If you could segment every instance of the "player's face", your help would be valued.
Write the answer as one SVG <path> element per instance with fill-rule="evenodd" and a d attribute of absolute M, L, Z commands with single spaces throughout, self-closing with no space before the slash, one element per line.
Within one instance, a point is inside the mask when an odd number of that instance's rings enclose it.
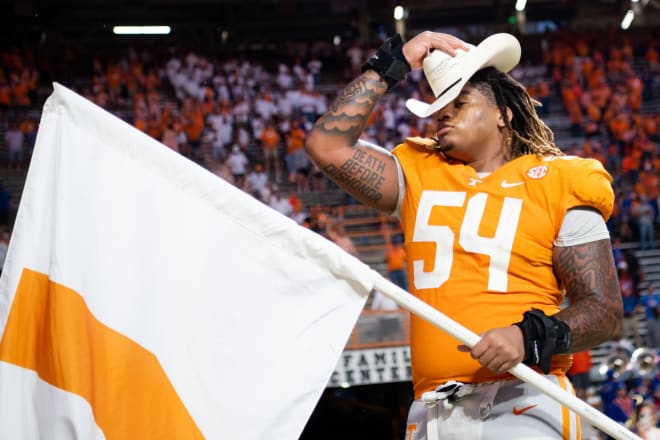
<path fill-rule="evenodd" d="M 500 112 L 495 103 L 471 84 L 467 84 L 456 99 L 436 113 L 437 129 L 436 135 L 441 151 L 445 152 L 449 157 L 470 163 L 488 157 L 504 153 L 503 131 L 505 124 Z"/>

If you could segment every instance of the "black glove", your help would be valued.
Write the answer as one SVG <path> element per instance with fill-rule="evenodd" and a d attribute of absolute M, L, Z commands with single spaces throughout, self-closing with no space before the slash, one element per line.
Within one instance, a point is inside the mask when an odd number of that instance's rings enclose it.
<path fill-rule="evenodd" d="M 514 324 L 520 328 L 523 334 L 525 351 L 525 358 L 524 363 L 531 366 L 536 364 L 546 374 L 550 372 L 551 359 L 554 354 L 568 352 L 571 341 L 571 331 L 567 324 L 552 316 L 548 316 L 542 311 L 538 309 L 533 309 L 523 314 L 523 321 Z"/>
<path fill-rule="evenodd" d="M 409 64 L 402 53 L 402 49 L 405 42 L 398 34 L 393 37 L 388 38 L 372 57 L 367 60 L 362 67 L 361 71 L 373 70 L 377 73 L 387 82 L 389 91 L 403 80 L 411 69 Z"/>

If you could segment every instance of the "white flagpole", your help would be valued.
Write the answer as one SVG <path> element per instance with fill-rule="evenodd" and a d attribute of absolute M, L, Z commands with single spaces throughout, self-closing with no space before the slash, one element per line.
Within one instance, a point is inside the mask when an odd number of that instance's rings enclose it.
<path fill-rule="evenodd" d="M 508 371 L 513 375 L 524 381 L 586 419 L 594 426 L 618 440 L 628 439 L 641 440 L 641 438 L 588 404 L 570 393 L 562 389 L 523 363 L 520 363 Z M 479 336 L 434 308 L 383 277 L 376 277 L 375 288 L 392 299 L 404 308 L 417 315 L 454 337 L 469 347 L 473 347 L 480 340 Z"/>

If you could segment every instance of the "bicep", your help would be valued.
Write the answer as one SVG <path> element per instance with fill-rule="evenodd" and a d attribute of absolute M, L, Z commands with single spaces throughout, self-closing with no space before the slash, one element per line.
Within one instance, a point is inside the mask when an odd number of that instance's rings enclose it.
<path fill-rule="evenodd" d="M 572 246 L 556 246 L 553 251 L 553 267 L 560 282 L 572 302 L 581 299 L 581 295 L 595 295 L 600 297 L 611 296 L 619 296 L 618 287 L 618 280 L 615 268 L 609 239 L 603 239 Z"/>
<path fill-rule="evenodd" d="M 556 274 L 571 300 L 580 298 L 571 298 L 571 296 L 579 296 L 581 292 L 604 292 L 604 287 L 615 281 L 618 289 L 618 283 L 608 231 L 604 220 L 598 211 L 590 207 L 580 206 L 567 211 L 557 238 L 554 243 L 553 264 Z"/>
<path fill-rule="evenodd" d="M 395 208 L 397 203 L 399 190 L 399 179 L 394 157 L 384 148 L 360 140 L 355 146 L 327 151 L 322 155 L 311 157 L 318 167 L 344 190 L 363 204 L 374 207 L 387 212 L 392 212 Z"/>

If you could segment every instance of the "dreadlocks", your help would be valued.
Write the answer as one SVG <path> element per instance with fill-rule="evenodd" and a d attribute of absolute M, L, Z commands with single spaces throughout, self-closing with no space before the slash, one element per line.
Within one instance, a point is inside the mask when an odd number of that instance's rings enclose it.
<path fill-rule="evenodd" d="M 554 135 L 548 126 L 538 117 L 535 107 L 540 106 L 540 102 L 532 98 L 521 84 L 510 76 L 492 67 L 487 67 L 474 74 L 468 82 L 476 88 L 499 108 L 511 136 L 509 159 L 513 159 L 531 153 L 543 156 L 560 156 L 564 153 L 554 144 Z M 511 110 L 513 116 L 510 121 L 507 115 L 507 108 Z"/>

